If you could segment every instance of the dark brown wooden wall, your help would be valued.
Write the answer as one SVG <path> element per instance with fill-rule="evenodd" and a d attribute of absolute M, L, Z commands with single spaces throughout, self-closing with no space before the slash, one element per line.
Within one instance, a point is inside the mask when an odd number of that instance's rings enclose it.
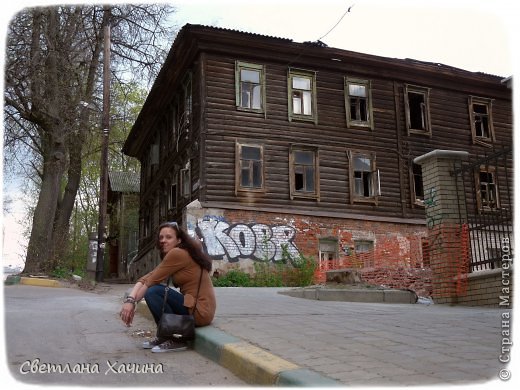
<path fill-rule="evenodd" d="M 404 110 L 403 86 L 406 80 L 389 80 L 373 75 L 355 73 L 347 68 L 343 71 L 315 69 L 307 65 L 305 69 L 317 71 L 317 90 L 318 124 L 288 120 L 287 89 L 287 64 L 252 58 L 214 55 L 207 55 L 204 65 L 206 88 L 205 124 L 206 128 L 204 158 L 206 166 L 204 172 L 206 185 L 202 199 L 208 202 L 236 202 L 248 206 L 281 208 L 317 212 L 321 211 L 410 218 L 424 218 L 424 210 L 419 206 L 412 206 L 410 192 L 409 163 L 413 158 L 435 149 L 466 149 L 472 154 L 486 150 L 483 146 L 472 144 L 468 106 L 468 93 L 445 89 L 411 80 L 410 84 L 431 88 L 430 97 L 430 109 L 432 137 L 407 134 Z M 300 199 L 291 200 L 289 194 L 289 148 L 291 143 L 311 144 L 319 147 L 320 182 L 320 200 Z M 346 151 L 352 148 L 376 153 L 377 168 L 380 172 L 382 194 L 377 205 L 351 204 L 348 179 L 348 161 Z M 262 114 L 238 111 L 235 106 L 235 79 L 234 68 L 236 60 L 266 65 L 267 117 Z M 235 197 L 235 140 L 243 142 L 257 142 L 264 145 L 266 194 L 240 193 Z M 344 76 L 357 77 L 371 80 L 374 130 L 349 129 L 345 124 Z M 497 143 L 511 142 L 511 102 L 498 99 L 493 102 L 494 127 Z M 490 97 L 484 94 L 476 96 Z"/>

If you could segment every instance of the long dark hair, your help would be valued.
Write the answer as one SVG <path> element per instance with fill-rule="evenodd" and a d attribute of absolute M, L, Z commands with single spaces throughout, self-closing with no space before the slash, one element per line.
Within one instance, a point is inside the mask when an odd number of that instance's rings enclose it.
<path fill-rule="evenodd" d="M 158 231 L 156 246 L 160 251 L 159 234 L 162 229 L 166 227 L 170 228 L 176 231 L 177 236 L 181 241 L 178 247 L 186 250 L 194 261 L 203 268 L 210 272 L 212 268 L 212 260 L 203 250 L 202 243 L 199 241 L 193 238 L 186 232 L 175 222 L 165 222 L 160 225 Z M 161 253 L 161 259 L 167 254 Z"/>

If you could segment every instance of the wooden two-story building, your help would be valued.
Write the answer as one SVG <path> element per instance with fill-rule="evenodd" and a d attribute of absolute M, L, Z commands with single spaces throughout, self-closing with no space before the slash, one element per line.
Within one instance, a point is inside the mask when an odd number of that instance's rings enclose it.
<path fill-rule="evenodd" d="M 218 28 L 187 24 L 180 31 L 123 148 L 125 154 L 138 158 L 141 162 L 140 231 L 139 257 L 131 271 L 133 278 L 158 263 L 154 240 L 159 224 L 165 220 L 176 221 L 203 239 L 206 250 L 214 259 L 214 269 L 224 270 L 231 265 L 249 269 L 254 261 L 280 261 L 288 254 L 313 256 L 317 259 L 343 259 L 349 266 L 372 270 L 385 270 L 390 285 L 413 286 L 428 266 L 422 252 L 426 230 L 421 168 L 413 163 L 414 158 L 435 149 L 465 150 L 474 155 L 495 146 L 512 143 L 512 113 L 511 92 L 499 76 L 471 72 L 440 64 L 406 59 L 387 58 L 331 48 L 320 42 L 297 43 L 290 40 Z"/>

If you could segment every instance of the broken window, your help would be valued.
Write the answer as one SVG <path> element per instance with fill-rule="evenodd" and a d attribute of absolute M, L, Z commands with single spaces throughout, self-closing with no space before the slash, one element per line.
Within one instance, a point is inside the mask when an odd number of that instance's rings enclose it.
<path fill-rule="evenodd" d="M 422 172 L 422 167 L 418 164 L 412 163 L 412 175 L 413 191 L 413 195 L 414 203 L 422 205 L 424 204 L 424 192 Z"/>
<path fill-rule="evenodd" d="M 237 61 L 236 64 L 236 72 L 235 76 L 236 82 L 236 104 L 238 108 L 253 111 L 263 111 L 265 104 L 264 81 L 265 77 L 264 72 L 264 67 L 261 65 L 245 63 Z"/>
<path fill-rule="evenodd" d="M 486 146 L 491 146 L 491 144 L 494 140 L 494 135 L 492 117 L 492 101 L 489 99 L 475 97 L 471 96 L 469 99 L 469 108 L 471 120 L 472 142 Z"/>
<path fill-rule="evenodd" d="M 405 87 L 405 99 L 406 119 L 408 134 L 426 134 L 431 135 L 431 128 L 429 112 L 429 89 L 407 85 Z"/>
<path fill-rule="evenodd" d="M 346 109 L 347 115 L 347 127 L 357 126 L 373 128 L 371 109 L 371 98 L 370 81 L 347 78 L 345 78 Z"/>
<path fill-rule="evenodd" d="M 379 172 L 376 168 L 375 161 L 375 154 L 362 152 L 348 151 L 350 164 L 349 172 L 350 182 L 351 201 L 364 201 L 377 202 L 377 198 L 380 194 L 380 181 Z"/>
<path fill-rule="evenodd" d="M 477 202 L 479 209 L 484 210 L 496 210 L 498 207 L 498 194 L 496 182 L 495 169 L 491 167 L 483 167 L 478 174 L 478 185 Z"/>
<path fill-rule="evenodd" d="M 291 148 L 290 160 L 291 190 L 291 199 L 295 196 L 318 197 L 318 182 L 319 184 L 317 148 L 307 147 L 303 148 L 295 146 Z"/>
<path fill-rule="evenodd" d="M 316 108 L 315 76 L 315 74 L 311 73 L 295 72 L 294 70 L 289 70 L 289 120 L 298 119 L 317 121 Z"/>
<path fill-rule="evenodd" d="M 237 163 L 238 187 L 239 190 L 260 190 L 264 188 L 264 180 L 263 147 L 259 145 L 251 145 L 237 144 L 237 153 L 238 159 Z"/>

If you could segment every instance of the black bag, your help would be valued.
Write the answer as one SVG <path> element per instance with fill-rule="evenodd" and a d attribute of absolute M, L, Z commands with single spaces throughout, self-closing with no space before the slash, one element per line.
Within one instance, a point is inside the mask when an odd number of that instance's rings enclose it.
<path fill-rule="evenodd" d="M 191 340 L 195 339 L 195 324 L 193 315 L 182 315 L 170 313 L 163 313 L 158 324 L 157 331 L 157 337 L 164 339 Z"/>
<path fill-rule="evenodd" d="M 170 278 L 168 281 L 165 291 L 161 317 L 158 324 L 156 336 L 163 339 L 173 339 L 185 341 L 195 339 L 195 322 L 193 314 L 184 315 L 171 313 L 164 313 L 165 306 L 167 301 L 168 287 Z M 201 281 L 203 272 L 201 267 L 201 272 L 195 305 L 194 304 L 193 313 L 195 312 L 199 294 Z"/>

